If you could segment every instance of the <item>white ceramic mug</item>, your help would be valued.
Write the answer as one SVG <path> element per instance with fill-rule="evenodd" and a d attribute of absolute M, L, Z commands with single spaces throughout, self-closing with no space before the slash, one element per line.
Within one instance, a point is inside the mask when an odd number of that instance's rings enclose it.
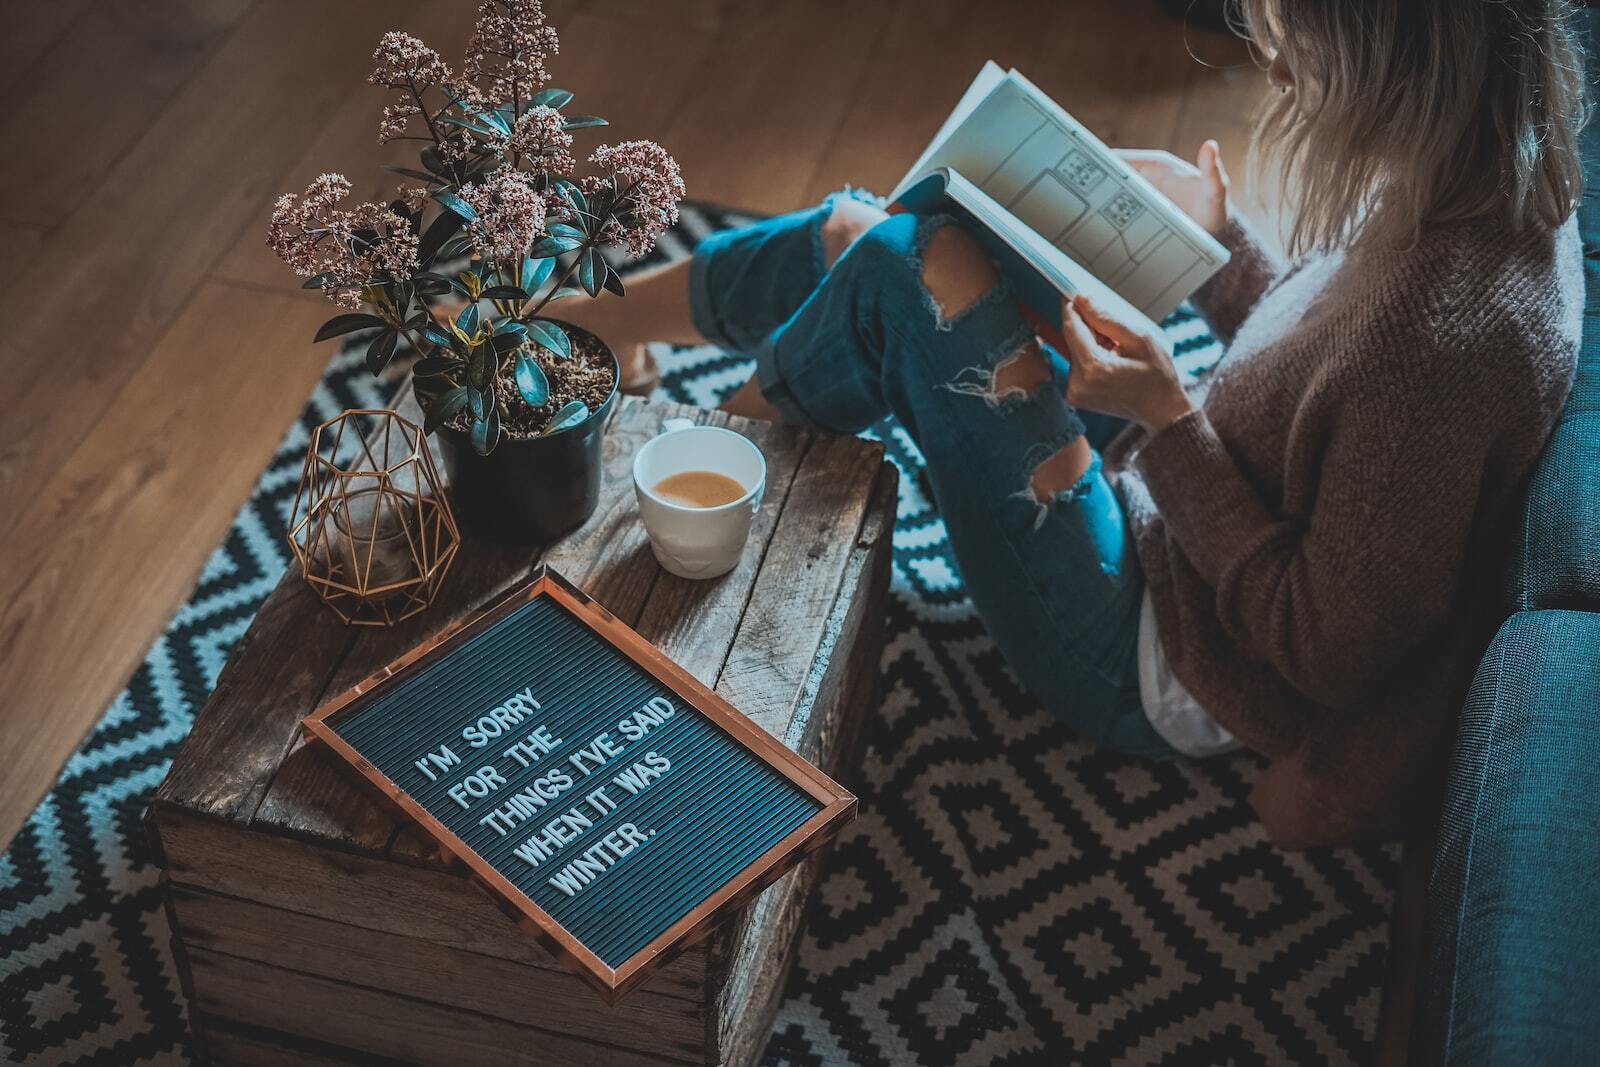
<path fill-rule="evenodd" d="M 730 571 L 737 565 L 765 489 L 766 461 L 758 446 L 738 433 L 720 427 L 698 426 L 687 419 L 664 419 L 661 433 L 640 447 L 633 464 L 633 477 L 640 514 L 657 560 L 670 573 L 690 579 L 714 578 Z M 715 472 L 737 481 L 746 491 L 735 501 L 713 507 L 694 507 L 676 503 L 655 494 L 653 488 L 670 475 L 699 470 Z"/>

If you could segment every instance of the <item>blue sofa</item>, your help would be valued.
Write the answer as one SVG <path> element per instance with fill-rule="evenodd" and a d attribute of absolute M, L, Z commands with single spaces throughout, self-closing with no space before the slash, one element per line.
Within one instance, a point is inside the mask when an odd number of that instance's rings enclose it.
<path fill-rule="evenodd" d="M 1586 301 L 1579 371 L 1569 401 L 1530 486 L 1510 581 L 1511 609 L 1478 670 L 1462 716 L 1428 889 L 1425 970 L 1413 1029 L 1412 1061 L 1424 1064 L 1600 1064 L 1600 128 L 1597 121 L 1583 135 L 1587 189 L 1578 214 L 1584 249 Z M 1600 56 L 1600 8 L 1584 11 L 1590 56 Z M 1591 84 L 1600 100 L 1600 58 L 1590 68 Z"/>

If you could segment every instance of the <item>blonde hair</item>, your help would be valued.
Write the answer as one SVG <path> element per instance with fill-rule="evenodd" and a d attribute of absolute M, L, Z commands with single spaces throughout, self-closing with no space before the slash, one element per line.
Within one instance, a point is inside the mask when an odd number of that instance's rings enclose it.
<path fill-rule="evenodd" d="M 1261 50 L 1282 53 L 1295 74 L 1295 89 L 1271 95 L 1258 118 L 1252 143 L 1254 158 L 1276 162 L 1286 202 L 1296 206 L 1287 245 L 1293 254 L 1378 238 L 1399 247 L 1415 240 L 1424 225 L 1497 214 L 1511 227 L 1556 226 L 1576 208 L 1583 187 L 1576 136 L 1588 114 L 1581 59 L 1568 0 L 1236 0 L 1241 29 Z"/>

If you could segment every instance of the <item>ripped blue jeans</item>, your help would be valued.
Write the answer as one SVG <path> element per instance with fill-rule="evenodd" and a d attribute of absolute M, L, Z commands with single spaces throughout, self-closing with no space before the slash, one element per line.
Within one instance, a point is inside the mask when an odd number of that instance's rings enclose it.
<path fill-rule="evenodd" d="M 817 207 L 706 237 L 694 251 L 689 289 L 696 327 L 710 340 L 756 354 L 759 387 L 788 422 L 853 434 L 892 414 L 918 443 L 966 587 L 1003 656 L 1029 692 L 1082 736 L 1104 747 L 1147 756 L 1171 756 L 1174 750 L 1151 728 L 1140 703 L 1136 649 L 1143 582 L 1120 500 L 1102 473 L 1099 452 L 1076 485 L 1041 504 L 1029 485 L 1034 466 L 1086 431 L 1084 419 L 1064 401 L 1066 363 L 1051 353 L 1052 378 L 1029 393 L 994 394 L 992 372 L 1034 338 L 1003 282 L 947 318 L 923 286 L 921 256 L 928 237 L 950 218 L 894 215 L 865 232 L 828 270 L 820 232 L 835 198 Z M 1108 419 L 1087 417 L 1103 434 L 1089 436 L 1097 450 L 1115 428 Z"/>

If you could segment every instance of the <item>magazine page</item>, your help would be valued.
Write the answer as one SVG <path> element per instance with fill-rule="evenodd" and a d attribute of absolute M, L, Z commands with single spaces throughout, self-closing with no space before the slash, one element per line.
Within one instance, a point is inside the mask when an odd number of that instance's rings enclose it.
<path fill-rule="evenodd" d="M 1227 251 L 1121 160 L 1090 132 L 1014 70 L 996 79 L 990 64 L 980 76 L 897 193 L 931 169 L 943 167 L 956 172 L 1155 321 L 1161 320 L 1229 259 Z"/>

